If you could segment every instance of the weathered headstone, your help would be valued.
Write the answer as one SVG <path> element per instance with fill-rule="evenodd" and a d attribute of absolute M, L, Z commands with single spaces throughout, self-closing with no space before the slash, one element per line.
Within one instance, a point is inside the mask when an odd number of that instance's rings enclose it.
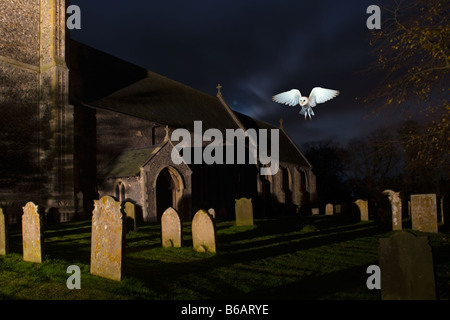
<path fill-rule="evenodd" d="M 8 243 L 7 224 L 7 220 L 2 208 L 0 206 L 0 255 L 6 255 L 8 252 Z"/>
<path fill-rule="evenodd" d="M 126 225 L 126 230 L 127 232 L 132 231 L 137 229 L 136 214 L 135 204 L 131 202 L 127 201 L 124 204 L 124 211 L 126 218 L 125 217 Z"/>
<path fill-rule="evenodd" d="M 121 211 L 121 203 L 106 195 L 99 200 L 94 200 L 95 207 L 93 213 L 92 221 L 91 258 L 91 265 L 90 270 L 91 274 L 114 280 L 120 281 L 122 276 L 122 263 L 124 240 L 123 215 Z"/>
<path fill-rule="evenodd" d="M 319 212 L 319 208 L 312 208 L 311 211 L 312 211 L 312 215 L 319 215 L 320 211 Z"/>
<path fill-rule="evenodd" d="M 40 208 L 32 202 L 28 202 L 23 208 L 22 223 L 23 254 L 23 260 L 30 262 L 41 263 L 43 259 L 43 230 L 42 215 L 40 212 Z"/>
<path fill-rule="evenodd" d="M 215 230 L 214 223 L 212 219 L 208 213 L 203 210 L 199 210 L 195 215 L 192 222 L 192 231 L 193 247 L 195 251 L 202 252 L 209 252 L 214 253 L 216 252 L 215 235 Z"/>
<path fill-rule="evenodd" d="M 428 237 L 417 237 L 410 233 L 402 231 L 398 231 L 388 238 L 381 238 L 379 250 L 379 265 L 381 273 L 381 296 L 383 300 L 431 300 L 436 299 L 436 294 L 433 263 L 431 248 L 428 244 Z"/>
<path fill-rule="evenodd" d="M 214 219 L 216 218 L 215 211 L 215 209 L 214 208 L 210 208 L 209 210 L 208 208 L 208 214 Z"/>
<path fill-rule="evenodd" d="M 424 232 L 434 233 L 438 233 L 437 214 L 437 203 L 436 194 L 422 194 L 418 195 L 411 195 L 411 209 L 412 229 Z"/>
<path fill-rule="evenodd" d="M 395 192 L 391 190 L 386 190 L 382 192 L 384 193 L 383 194 L 388 195 L 388 198 L 391 204 L 392 216 L 392 229 L 395 231 L 402 230 L 402 204 L 400 196 L 400 192 Z"/>
<path fill-rule="evenodd" d="M 252 199 L 242 198 L 240 199 L 235 201 L 236 226 L 252 226 L 254 225 L 253 214 L 253 210 Z"/>
<path fill-rule="evenodd" d="M 360 199 L 359 199 L 354 202 L 356 204 L 359 209 L 360 215 L 360 220 L 363 221 L 367 221 L 369 220 L 368 213 L 368 201 Z"/>
<path fill-rule="evenodd" d="M 326 203 L 325 214 L 328 215 L 333 215 L 334 211 L 334 207 L 333 204 L 329 204 L 331 203 L 327 204 Z"/>
<path fill-rule="evenodd" d="M 166 209 L 161 218 L 161 227 L 162 247 L 181 247 L 181 222 L 178 214 L 176 210 L 170 207 Z"/>
<path fill-rule="evenodd" d="M 341 214 L 342 212 L 342 208 L 341 204 L 336 204 L 334 208 L 335 209 L 335 213 L 337 214 Z"/>

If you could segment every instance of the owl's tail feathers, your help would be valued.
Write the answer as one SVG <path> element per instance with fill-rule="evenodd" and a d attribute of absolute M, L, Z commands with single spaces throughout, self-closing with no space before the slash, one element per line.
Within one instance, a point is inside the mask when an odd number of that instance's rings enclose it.
<path fill-rule="evenodd" d="M 310 117 L 315 115 L 312 109 L 310 108 L 302 107 L 301 111 L 298 113 L 305 116 L 305 121 L 308 116 L 309 116 L 310 119 L 313 119 Z"/>

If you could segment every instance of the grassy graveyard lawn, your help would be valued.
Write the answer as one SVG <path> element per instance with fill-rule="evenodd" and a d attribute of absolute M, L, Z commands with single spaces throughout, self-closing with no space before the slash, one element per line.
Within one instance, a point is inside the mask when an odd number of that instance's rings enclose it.
<path fill-rule="evenodd" d="M 45 226 L 45 260 L 41 265 L 22 261 L 22 240 L 20 226 L 10 228 L 10 254 L 0 257 L 0 299 L 145 299 L 160 300 L 225 299 L 320 299 L 381 299 L 380 290 L 369 290 L 366 285 L 368 265 L 378 265 L 378 250 L 379 238 L 391 234 L 381 232 L 374 222 L 349 222 L 335 216 L 314 216 L 310 217 L 288 217 L 277 219 L 257 220 L 255 227 L 236 227 L 232 221 L 216 221 L 217 235 L 217 254 L 196 253 L 192 248 L 190 223 L 183 223 L 183 248 L 161 248 L 160 224 L 146 224 L 127 234 L 127 240 L 123 281 L 118 282 L 89 275 L 91 226 L 90 221 L 79 221 Z M 428 234 L 433 251 L 438 295 L 439 299 L 448 299 L 450 291 L 450 231 Z M 71 275 L 65 272 L 70 264 L 81 267 L 81 289 L 69 290 L 66 285 L 67 278 Z"/>

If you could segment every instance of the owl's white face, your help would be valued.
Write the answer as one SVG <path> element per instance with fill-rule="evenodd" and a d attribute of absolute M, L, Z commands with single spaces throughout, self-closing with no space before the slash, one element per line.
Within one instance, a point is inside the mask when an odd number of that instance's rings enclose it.
<path fill-rule="evenodd" d="M 300 100 L 299 104 L 301 105 L 299 106 L 304 106 L 308 104 L 309 99 L 306 97 L 301 97 Z"/>

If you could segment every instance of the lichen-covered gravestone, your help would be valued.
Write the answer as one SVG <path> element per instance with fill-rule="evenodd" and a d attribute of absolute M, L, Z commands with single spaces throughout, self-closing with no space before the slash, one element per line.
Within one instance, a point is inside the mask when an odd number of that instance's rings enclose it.
<path fill-rule="evenodd" d="M 8 243 L 7 224 L 7 220 L 2 208 L 0 206 L 0 255 L 6 255 L 8 252 Z"/>
<path fill-rule="evenodd" d="M 395 192 L 391 190 L 386 190 L 382 193 L 389 196 L 388 197 L 388 198 L 391 204 L 392 216 L 392 228 L 395 232 L 396 231 L 402 230 L 402 204 L 400 196 L 400 192 Z"/>
<path fill-rule="evenodd" d="M 236 222 L 236 226 L 253 226 L 254 224 L 252 199 L 242 198 L 241 199 L 235 200 L 235 208 Z"/>
<path fill-rule="evenodd" d="M 424 232 L 436 233 L 438 232 L 437 215 L 437 201 L 436 194 L 422 194 L 418 195 L 411 195 L 411 209 L 412 229 Z"/>
<path fill-rule="evenodd" d="M 28 262 L 41 263 L 43 258 L 43 233 L 42 216 L 40 213 L 40 208 L 32 202 L 28 202 L 23 208 L 22 223 L 23 256 L 23 260 Z"/>
<path fill-rule="evenodd" d="M 333 215 L 334 208 L 332 203 L 331 205 L 330 203 L 326 205 L 325 212 L 326 215 Z"/>
<path fill-rule="evenodd" d="M 195 251 L 202 252 L 207 252 L 216 253 L 215 232 L 214 222 L 209 214 L 203 210 L 199 210 L 195 215 L 192 222 L 192 231 L 193 247 Z"/>
<path fill-rule="evenodd" d="M 367 221 L 369 220 L 368 215 L 368 201 L 360 199 L 359 199 L 355 201 L 355 204 L 358 206 L 360 214 L 360 220 L 363 221 Z"/>
<path fill-rule="evenodd" d="M 120 281 L 122 276 L 122 263 L 124 240 L 123 215 L 121 211 L 121 203 L 108 196 L 106 196 L 94 201 L 95 206 L 92 219 L 91 252 L 91 265 L 90 270 L 91 274 L 114 280 Z"/>
<path fill-rule="evenodd" d="M 432 300 L 436 299 L 436 294 L 433 263 L 431 248 L 428 243 L 427 237 L 417 237 L 410 233 L 402 231 L 398 231 L 388 238 L 381 238 L 379 250 L 379 265 L 381 273 L 381 296 L 383 300 Z"/>
<path fill-rule="evenodd" d="M 161 227 L 162 247 L 181 247 L 181 222 L 178 214 L 176 210 L 170 207 L 166 209 L 161 218 Z"/>

